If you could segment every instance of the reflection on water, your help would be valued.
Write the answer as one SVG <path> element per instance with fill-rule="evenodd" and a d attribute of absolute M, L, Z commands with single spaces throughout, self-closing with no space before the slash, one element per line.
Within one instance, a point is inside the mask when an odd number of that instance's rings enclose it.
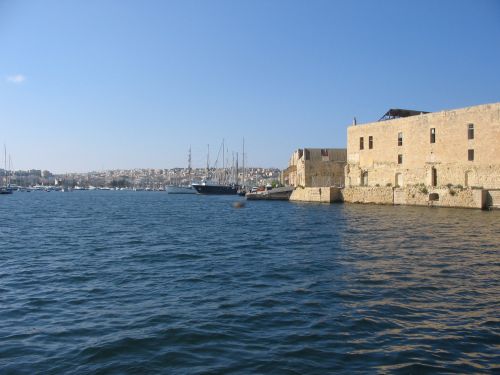
<path fill-rule="evenodd" d="M 498 361 L 500 318 L 498 313 L 500 257 L 500 212 L 361 205 L 322 205 L 279 202 L 248 202 L 244 208 L 235 210 L 233 197 L 175 196 L 160 193 L 98 192 L 16 194 L 0 201 L 0 372 L 87 373 L 99 372 L 176 373 L 323 373 L 342 372 L 418 373 L 427 372 L 472 373 L 493 371 Z"/>

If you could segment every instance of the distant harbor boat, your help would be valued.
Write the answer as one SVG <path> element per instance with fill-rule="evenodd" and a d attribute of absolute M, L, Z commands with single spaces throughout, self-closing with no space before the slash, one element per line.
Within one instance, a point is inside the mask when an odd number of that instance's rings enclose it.
<path fill-rule="evenodd" d="M 165 187 L 165 191 L 169 194 L 195 194 L 196 190 L 191 186 L 190 186 L 169 185 Z"/>
<path fill-rule="evenodd" d="M 165 191 L 169 194 L 194 194 L 197 192 L 196 191 L 192 186 L 188 185 L 169 185 L 165 187 Z M 190 183 L 191 179 L 191 147 L 189 148 L 188 159 L 188 180 Z"/>
<path fill-rule="evenodd" d="M 193 183 L 192 186 L 196 191 L 196 192 L 200 194 L 223 195 L 234 195 L 238 193 L 239 189 L 239 185 L 233 184 L 230 185 L 214 183 L 210 181 L 204 181 L 201 183 Z"/>
<path fill-rule="evenodd" d="M 7 158 L 6 147 L 4 144 L 4 186 L 0 186 L 0 194 L 4 195 L 5 194 L 12 194 L 14 190 L 12 186 L 10 184 L 10 179 L 9 174 L 7 170 Z"/>
<path fill-rule="evenodd" d="M 0 194 L 4 195 L 5 194 L 11 194 L 13 193 L 13 189 L 8 186 L 3 186 L 1 187 L 0 188 Z"/>
<path fill-rule="evenodd" d="M 238 157 L 236 160 L 236 166 L 234 166 L 234 153 L 233 156 L 233 167 L 230 172 L 225 166 L 225 147 L 223 139 L 215 164 L 214 170 L 216 175 L 214 180 L 211 179 L 209 157 L 210 151 L 208 146 L 207 161 L 207 169 L 206 174 L 207 178 L 200 183 L 193 183 L 192 186 L 198 194 L 211 195 L 237 195 L 241 187 L 238 183 Z M 222 169 L 217 170 L 216 164 L 222 150 Z"/>

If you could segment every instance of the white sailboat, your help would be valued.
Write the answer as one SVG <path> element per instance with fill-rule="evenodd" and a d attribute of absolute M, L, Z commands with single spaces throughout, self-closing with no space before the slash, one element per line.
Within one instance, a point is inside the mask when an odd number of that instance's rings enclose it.
<path fill-rule="evenodd" d="M 4 185 L 0 187 L 0 194 L 12 194 L 13 190 L 10 185 L 10 177 L 7 170 L 7 158 L 6 147 L 4 144 Z"/>

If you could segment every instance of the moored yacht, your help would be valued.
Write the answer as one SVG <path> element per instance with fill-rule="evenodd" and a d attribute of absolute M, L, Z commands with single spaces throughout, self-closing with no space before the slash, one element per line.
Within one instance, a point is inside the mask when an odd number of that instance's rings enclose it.
<path fill-rule="evenodd" d="M 239 189 L 239 185 L 235 184 L 222 184 L 216 183 L 209 181 L 204 181 L 200 183 L 193 183 L 192 186 L 195 189 L 197 193 L 201 194 L 220 195 L 233 195 L 237 194 Z"/>

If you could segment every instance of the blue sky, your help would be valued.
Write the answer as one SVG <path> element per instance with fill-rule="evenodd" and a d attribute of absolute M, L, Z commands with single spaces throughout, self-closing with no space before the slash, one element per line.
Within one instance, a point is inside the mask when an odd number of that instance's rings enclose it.
<path fill-rule="evenodd" d="M 284 167 L 293 150 L 300 147 L 346 147 L 346 129 L 355 115 L 360 123 L 376 120 L 390 107 L 435 111 L 500 101 L 500 0 L 345 1 L 241 0 L 118 1 L 104 0 L 58 1 L 0 1 L 0 142 L 6 144 L 15 169 L 34 168 L 62 172 L 141 167 L 166 168 L 187 165 L 187 149 L 191 144 L 194 166 L 205 166 L 207 143 L 215 151 L 225 137 L 229 151 L 241 151 L 241 140 L 245 136 L 248 165 Z"/>

